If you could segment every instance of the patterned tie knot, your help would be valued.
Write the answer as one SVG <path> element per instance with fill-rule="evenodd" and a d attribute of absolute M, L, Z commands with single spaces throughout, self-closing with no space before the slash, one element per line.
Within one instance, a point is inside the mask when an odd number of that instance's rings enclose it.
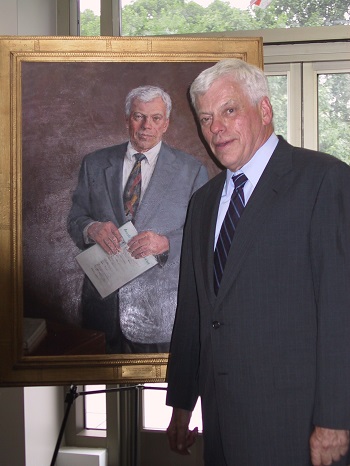
<path fill-rule="evenodd" d="M 234 175 L 232 176 L 233 184 L 234 182 L 235 191 L 237 191 L 242 188 L 243 188 L 245 184 L 248 180 L 244 173 L 240 173 L 236 175 Z"/>
<path fill-rule="evenodd" d="M 135 153 L 134 156 L 136 160 L 136 162 L 141 162 L 141 161 L 146 159 L 146 156 L 142 153 Z"/>

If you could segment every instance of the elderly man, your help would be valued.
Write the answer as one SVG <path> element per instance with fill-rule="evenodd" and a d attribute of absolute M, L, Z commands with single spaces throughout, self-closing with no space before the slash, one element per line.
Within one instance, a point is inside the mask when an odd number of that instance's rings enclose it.
<path fill-rule="evenodd" d="M 138 233 L 128 244 L 129 250 L 135 259 L 155 254 L 158 264 L 103 300 L 87 277 L 84 282 L 82 296 L 82 314 L 84 327 L 102 330 L 106 335 L 108 352 L 123 353 L 168 352 L 176 306 L 180 253 L 184 223 L 189 200 L 193 193 L 208 180 L 207 170 L 194 157 L 166 145 L 161 139 L 168 128 L 171 106 L 170 96 L 160 88 L 152 86 L 142 86 L 131 91 L 125 99 L 125 119 L 129 134 L 129 141 L 119 145 L 101 149 L 84 157 L 68 220 L 68 231 L 79 248 L 84 249 L 97 242 L 108 254 L 118 254 L 121 237 L 118 228 L 129 220 L 133 221 Z"/>
<path fill-rule="evenodd" d="M 188 429 L 189 418 L 199 395 L 202 403 L 205 466 L 305 466 L 344 465 L 349 442 L 350 412 L 350 167 L 332 156 L 292 146 L 273 132 L 273 116 L 266 79 L 262 71 L 240 60 L 223 60 L 202 72 L 192 84 L 190 94 L 204 137 L 218 160 L 227 169 L 196 192 L 191 201 L 184 234 L 178 304 L 170 352 L 167 403 L 174 408 L 168 432 L 171 449 L 186 455 L 197 433 Z"/>

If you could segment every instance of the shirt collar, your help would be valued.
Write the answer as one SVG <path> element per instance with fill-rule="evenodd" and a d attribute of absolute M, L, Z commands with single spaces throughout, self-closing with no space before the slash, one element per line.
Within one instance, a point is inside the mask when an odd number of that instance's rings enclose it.
<path fill-rule="evenodd" d="M 268 140 L 258 149 L 254 155 L 241 169 L 236 172 L 233 172 L 227 168 L 226 181 L 224 190 L 226 194 L 230 182 L 232 182 L 232 176 L 240 173 L 244 173 L 247 178 L 252 185 L 253 189 L 255 188 L 270 158 L 276 147 L 278 142 L 278 138 L 275 133 L 272 133 Z"/>
<path fill-rule="evenodd" d="M 162 142 L 161 140 L 158 144 L 149 150 L 143 153 L 146 157 L 147 161 L 151 164 L 153 160 L 157 158 Z M 138 153 L 138 151 L 134 149 L 130 141 L 129 142 L 127 147 L 126 156 L 129 160 L 130 160 L 134 162 L 134 154 Z"/>

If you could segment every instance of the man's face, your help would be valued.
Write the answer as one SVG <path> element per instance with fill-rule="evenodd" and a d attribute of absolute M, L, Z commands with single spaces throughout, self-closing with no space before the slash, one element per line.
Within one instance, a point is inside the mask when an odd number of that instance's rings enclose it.
<path fill-rule="evenodd" d="M 137 99 L 133 101 L 131 108 L 130 116 L 126 118 L 126 122 L 129 133 L 130 140 L 134 149 L 140 152 L 146 152 L 159 143 L 167 129 L 169 124 L 169 119 L 166 118 L 166 107 L 160 96 L 148 102 L 143 102 Z"/>
<path fill-rule="evenodd" d="M 258 104 L 252 104 L 250 99 L 245 94 L 241 85 L 228 76 L 224 76 L 215 81 L 204 95 L 197 97 L 197 111 L 203 135 L 215 156 L 222 165 L 234 172 L 238 170 L 250 160 L 255 153 L 264 143 L 272 133 L 272 109 L 268 98 L 264 97 Z"/>

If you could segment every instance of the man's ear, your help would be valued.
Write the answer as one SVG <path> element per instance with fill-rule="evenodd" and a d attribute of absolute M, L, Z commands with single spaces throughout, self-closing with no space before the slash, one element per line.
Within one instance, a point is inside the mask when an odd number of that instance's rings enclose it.
<path fill-rule="evenodd" d="M 264 96 L 260 102 L 260 108 L 262 120 L 264 125 L 268 125 L 272 122 L 273 116 L 273 111 L 272 106 L 268 97 Z"/>
<path fill-rule="evenodd" d="M 169 126 L 170 120 L 169 122 L 169 118 L 167 119 L 166 120 L 164 124 L 163 130 L 163 134 L 166 132 Z"/>

